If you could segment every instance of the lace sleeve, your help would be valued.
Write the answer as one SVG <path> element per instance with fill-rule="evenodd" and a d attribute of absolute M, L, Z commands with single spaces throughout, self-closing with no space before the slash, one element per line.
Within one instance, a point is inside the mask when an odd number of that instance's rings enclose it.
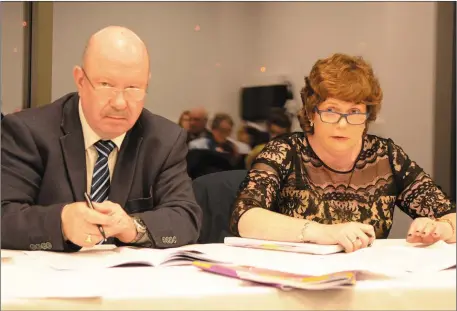
<path fill-rule="evenodd" d="M 391 140 L 389 140 L 389 155 L 391 159 L 391 163 L 396 182 L 399 192 L 396 203 L 400 208 L 412 218 L 423 217 L 438 218 L 450 213 L 455 213 L 456 209 L 455 202 L 451 202 L 449 198 L 433 181 L 429 175 L 424 172 L 422 168 L 409 158 L 405 152 Z"/>
<path fill-rule="evenodd" d="M 245 179 L 240 186 L 237 198 L 234 204 L 234 207 L 230 222 L 230 230 L 234 235 L 239 236 L 238 227 L 239 220 L 244 213 L 251 208 L 258 207 L 276 211 L 275 203 L 284 178 L 286 177 L 291 165 L 291 146 L 284 139 L 277 139 L 269 142 L 255 160 L 252 168 L 248 173 Z"/>

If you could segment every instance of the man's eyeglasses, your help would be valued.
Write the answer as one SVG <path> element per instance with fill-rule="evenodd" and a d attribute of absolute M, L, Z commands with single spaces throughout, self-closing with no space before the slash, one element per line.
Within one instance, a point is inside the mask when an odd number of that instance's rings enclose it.
<path fill-rule="evenodd" d="M 314 111 L 318 113 L 322 122 L 327 123 L 334 124 L 339 123 L 342 118 L 345 118 L 348 124 L 355 125 L 360 125 L 365 123 L 367 119 L 369 114 L 367 113 L 360 113 L 360 112 L 345 114 L 331 111 L 321 110 L 320 110 L 316 107 L 315 106 Z"/>
<path fill-rule="evenodd" d="M 95 87 L 85 71 L 84 68 L 81 67 L 85 77 L 94 90 L 97 94 L 99 96 L 104 99 L 109 100 L 117 97 L 121 91 L 125 100 L 128 101 L 138 102 L 144 99 L 147 93 L 145 89 L 133 88 L 119 89 L 114 87 L 106 86 L 99 86 Z"/>

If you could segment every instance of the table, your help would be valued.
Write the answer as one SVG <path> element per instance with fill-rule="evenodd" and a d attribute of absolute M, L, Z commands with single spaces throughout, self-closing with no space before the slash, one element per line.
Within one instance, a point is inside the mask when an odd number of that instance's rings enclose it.
<path fill-rule="evenodd" d="M 78 272 L 80 278 L 99 283 L 102 292 L 101 297 L 70 299 L 21 299 L 2 296 L 2 310 L 95 310 L 181 310 L 185 309 L 200 310 L 295 310 L 299 309 L 316 310 L 452 310 L 456 310 L 456 269 L 451 269 L 435 273 L 418 274 L 399 279 L 375 278 L 359 279 L 356 285 L 350 288 L 320 291 L 303 291 L 299 290 L 283 291 L 270 287 L 262 286 L 204 272 L 190 266 L 182 267 L 153 268 L 139 267 L 105 269 L 101 270 L 95 275 L 80 275 L 84 272 Z M 12 263 L 13 264 L 2 264 L 2 287 L 18 285 L 25 291 L 32 291 L 39 286 L 43 286 L 58 273 L 60 278 L 66 277 L 63 272 Z M 376 241 L 375 247 L 388 243 L 402 243 L 401 240 Z"/>

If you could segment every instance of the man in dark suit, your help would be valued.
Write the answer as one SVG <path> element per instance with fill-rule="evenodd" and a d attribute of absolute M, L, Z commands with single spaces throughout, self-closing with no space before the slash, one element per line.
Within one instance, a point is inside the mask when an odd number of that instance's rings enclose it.
<path fill-rule="evenodd" d="M 187 133 L 174 123 L 143 109 L 149 77 L 149 58 L 145 45 L 137 35 L 125 28 L 110 26 L 92 35 L 85 50 L 82 67 L 76 66 L 72 73 L 79 93 L 71 93 L 42 108 L 30 109 L 6 116 L 2 122 L 2 180 L 1 184 L 2 214 L 2 248 L 32 250 L 74 251 L 102 243 L 162 248 L 182 246 L 197 241 L 201 224 L 202 212 L 195 200 L 190 179 L 186 173 Z M 84 198 L 85 191 L 93 201 L 94 209 L 90 209 Z"/>

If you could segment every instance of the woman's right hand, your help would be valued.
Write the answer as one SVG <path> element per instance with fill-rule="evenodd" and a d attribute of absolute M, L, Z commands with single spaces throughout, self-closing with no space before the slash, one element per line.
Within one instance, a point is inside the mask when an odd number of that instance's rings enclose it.
<path fill-rule="evenodd" d="M 321 232 L 317 235 L 315 243 L 328 245 L 337 244 L 341 245 L 347 253 L 352 252 L 371 245 L 375 238 L 375 232 L 373 226 L 371 225 L 355 222 L 329 225 L 320 225 Z"/>

